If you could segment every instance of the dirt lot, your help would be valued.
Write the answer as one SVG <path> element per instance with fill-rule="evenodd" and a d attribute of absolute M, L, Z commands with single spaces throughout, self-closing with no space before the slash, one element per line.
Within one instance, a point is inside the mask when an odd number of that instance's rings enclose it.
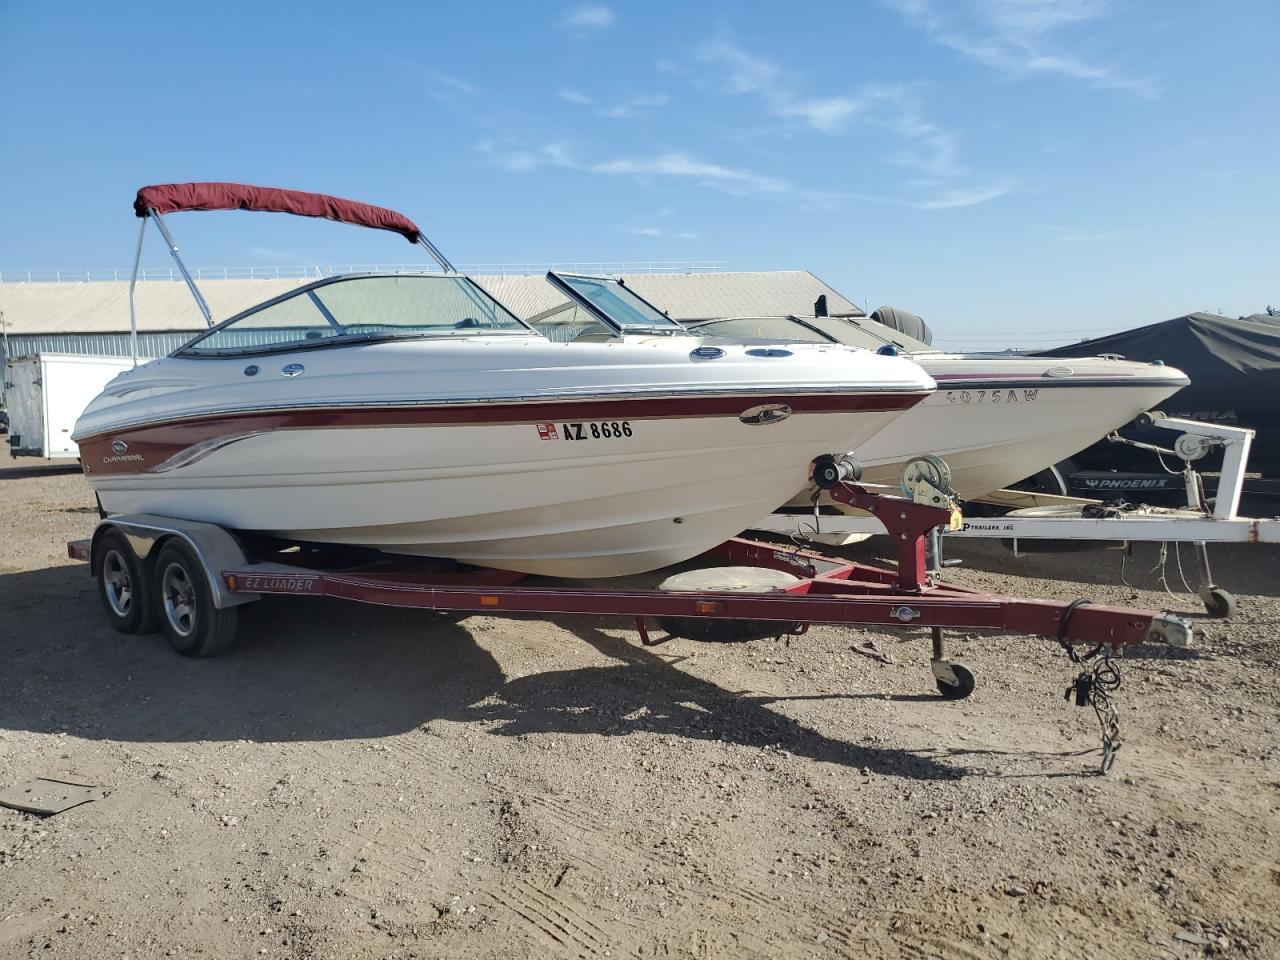
<path fill-rule="evenodd" d="M 0 957 L 904 957 L 1280 957 L 1280 767 L 1277 763 L 1280 567 L 1272 547 L 1217 550 L 1219 580 L 1240 593 L 1240 612 L 1230 624 L 1205 620 L 1198 655 L 1174 658 L 1154 651 L 1126 659 L 1119 701 L 1126 739 L 1113 774 L 1099 778 L 1096 718 L 1062 701 L 1073 670 L 1050 642 L 1022 637 L 960 637 L 954 650 L 977 670 L 978 692 L 962 703 L 939 700 L 928 671 L 928 636 L 816 627 L 805 637 L 722 647 L 681 641 L 645 650 L 622 621 L 472 619 L 446 626 L 407 612 L 317 600 L 266 601 L 243 609 L 241 646 L 220 660 L 190 661 L 171 652 L 161 637 L 125 638 L 108 628 L 85 568 L 65 560 L 64 541 L 89 535 L 95 521 L 90 492 L 78 474 L 0 469 L 0 788 L 40 775 L 103 784 L 107 797 L 46 820 L 0 808 Z M 954 579 L 1011 593 L 1198 611 L 1185 591 L 1171 599 L 1150 572 L 1155 552 L 1139 551 L 1121 587 L 1118 551 L 1011 556 L 996 544 L 965 544 Z M 873 636 L 896 662 L 882 664 L 850 649 Z"/>

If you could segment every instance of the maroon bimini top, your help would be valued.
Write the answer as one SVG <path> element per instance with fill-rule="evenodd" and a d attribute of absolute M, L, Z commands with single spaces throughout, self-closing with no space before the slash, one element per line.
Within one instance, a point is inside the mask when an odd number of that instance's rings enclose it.
<path fill-rule="evenodd" d="M 198 182 L 145 186 L 138 191 L 134 204 L 135 214 L 141 218 L 152 212 L 159 214 L 182 211 L 219 210 L 242 210 L 283 213 L 328 219 L 339 222 L 395 232 L 416 244 L 421 236 L 419 228 L 409 219 L 396 211 L 334 196 L 292 190 L 223 182 Z"/>

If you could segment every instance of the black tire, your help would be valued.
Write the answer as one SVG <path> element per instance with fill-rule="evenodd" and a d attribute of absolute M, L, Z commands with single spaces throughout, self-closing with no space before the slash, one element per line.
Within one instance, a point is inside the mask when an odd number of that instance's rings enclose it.
<path fill-rule="evenodd" d="M 146 634 L 156 632 L 157 625 L 151 577 L 146 563 L 136 554 L 125 535 L 115 528 L 104 532 L 94 547 L 99 600 L 113 628 L 124 634 Z"/>
<path fill-rule="evenodd" d="M 1069 476 L 1078 469 L 1073 461 L 1069 459 L 1045 468 L 1031 477 L 1011 485 L 1012 489 L 1035 493 L 1059 496 L 1070 496 Z"/>
<path fill-rule="evenodd" d="M 186 656 L 201 658 L 215 656 L 231 648 L 235 640 L 238 612 L 236 607 L 221 609 L 215 607 L 204 568 L 192 549 L 184 541 L 172 539 L 164 543 L 156 557 L 152 569 L 154 606 L 160 627 L 174 650 Z"/>
<path fill-rule="evenodd" d="M 1230 619 L 1236 611 L 1236 601 L 1233 594 L 1225 590 L 1215 588 L 1210 591 L 1208 598 L 1204 600 L 1206 611 L 1210 617 L 1222 619 Z"/>
<path fill-rule="evenodd" d="M 975 689 L 976 681 L 973 673 L 968 667 L 960 663 L 952 662 L 951 668 L 958 682 L 954 685 L 947 683 L 940 679 L 935 677 L 936 685 L 943 698 L 947 700 L 961 700 L 970 696 Z"/>

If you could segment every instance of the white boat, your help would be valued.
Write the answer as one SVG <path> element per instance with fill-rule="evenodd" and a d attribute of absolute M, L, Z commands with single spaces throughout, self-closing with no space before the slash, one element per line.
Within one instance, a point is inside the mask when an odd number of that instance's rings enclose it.
<path fill-rule="evenodd" d="M 1156 363 L 1131 362 L 1112 357 L 1062 359 L 1025 356 L 945 353 L 869 319 L 839 317 L 765 317 L 715 320 L 689 325 L 694 333 L 756 344 L 839 343 L 889 351 L 916 361 L 939 385 L 936 393 L 892 422 L 855 451 L 868 483 L 898 485 L 907 462 L 924 453 L 940 456 L 950 468 L 950 486 L 964 499 L 978 499 L 1032 476 L 1092 444 L 1152 408 L 1190 382 L 1184 372 Z M 808 493 L 797 502 L 809 503 Z"/>
<path fill-rule="evenodd" d="M 933 391 L 933 381 L 911 362 L 833 343 L 781 349 L 703 342 L 660 314 L 642 315 L 619 286 L 582 278 L 580 289 L 629 316 L 627 328 L 609 342 L 564 344 L 542 338 L 446 261 L 402 215 L 329 197 L 228 184 L 196 184 L 143 188 L 134 207 L 141 217 L 155 220 L 173 247 L 160 215 L 177 210 L 237 208 L 297 213 L 392 230 L 429 247 L 445 273 L 350 275 L 310 283 L 219 324 L 172 354 L 118 376 L 88 408 L 74 429 L 85 473 L 107 514 L 156 514 L 305 542 L 336 543 L 554 576 L 611 577 L 662 567 L 696 555 L 744 529 L 802 487 L 814 456 L 856 447 Z"/>

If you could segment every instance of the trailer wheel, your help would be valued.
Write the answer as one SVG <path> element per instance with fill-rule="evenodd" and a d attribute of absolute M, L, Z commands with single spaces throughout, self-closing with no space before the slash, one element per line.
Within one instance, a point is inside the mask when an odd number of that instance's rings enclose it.
<path fill-rule="evenodd" d="M 1234 616 L 1236 609 L 1236 601 L 1233 594 L 1219 588 L 1215 588 L 1208 591 L 1208 596 L 1204 598 L 1204 605 L 1209 616 L 1222 619 L 1229 619 Z"/>
<path fill-rule="evenodd" d="M 96 545 L 98 594 L 111 625 L 118 631 L 127 634 L 144 634 L 156 632 L 157 623 L 150 579 L 144 561 L 138 557 L 124 534 L 115 528 L 104 532 Z"/>
<path fill-rule="evenodd" d="M 937 688 L 945 700 L 961 700 L 970 696 L 975 689 L 976 681 L 973 672 L 964 664 L 952 661 L 934 661 L 933 668 Z M 950 682 L 953 676 L 956 682 Z"/>
<path fill-rule="evenodd" d="M 190 547 L 180 540 L 173 539 L 164 544 L 156 558 L 154 569 L 154 598 L 160 626 L 173 649 L 184 655 L 199 658 L 215 656 L 228 650 L 234 644 L 238 611 L 236 607 L 216 609 L 202 565 Z"/>

